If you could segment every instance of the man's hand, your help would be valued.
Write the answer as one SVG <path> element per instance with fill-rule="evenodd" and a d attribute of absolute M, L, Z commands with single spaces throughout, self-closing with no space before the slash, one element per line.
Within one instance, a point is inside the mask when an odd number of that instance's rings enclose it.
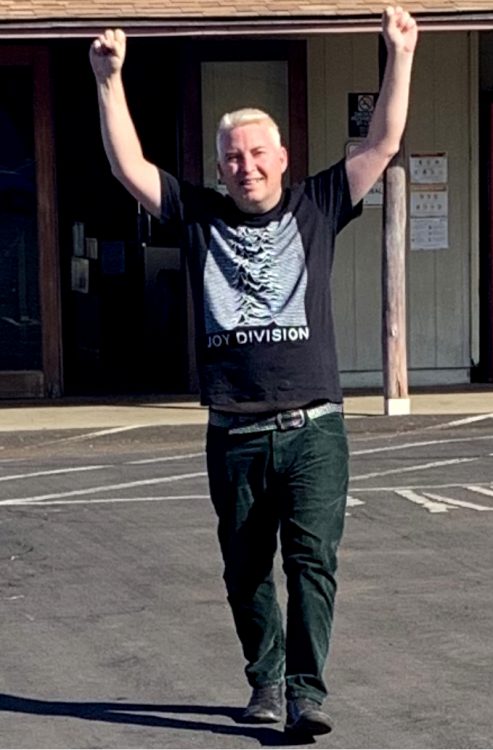
<path fill-rule="evenodd" d="M 91 46 L 89 55 L 92 68 L 98 82 L 103 83 L 111 77 L 121 71 L 125 59 L 126 43 L 126 37 L 124 32 L 120 29 L 114 30 L 107 30 L 95 39 Z"/>
<path fill-rule="evenodd" d="M 399 6 L 393 7 L 389 5 L 383 13 L 382 22 L 382 30 L 388 52 L 402 52 L 410 54 L 414 53 L 417 41 L 418 33 L 417 24 L 411 15 Z"/>
<path fill-rule="evenodd" d="M 367 136 L 346 158 L 346 169 L 353 206 L 364 197 L 398 151 L 404 130 L 407 116 L 412 66 L 418 35 L 416 21 L 398 5 L 397 7 L 386 7 L 382 20 L 382 29 L 387 49 L 387 57 L 384 77 Z"/>

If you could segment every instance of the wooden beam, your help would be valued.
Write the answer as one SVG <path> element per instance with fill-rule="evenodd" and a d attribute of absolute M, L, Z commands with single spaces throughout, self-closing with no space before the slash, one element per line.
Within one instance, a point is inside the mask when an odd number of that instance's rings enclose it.
<path fill-rule="evenodd" d="M 306 178 L 308 171 L 308 146 L 307 83 L 307 61 L 306 42 L 290 42 L 287 49 L 288 69 L 289 142 L 289 178 L 291 183 L 300 182 Z"/>
<path fill-rule="evenodd" d="M 20 397 L 61 396 L 63 391 L 62 364 L 60 272 L 56 197 L 53 112 L 48 48 L 44 45 L 16 46 L 0 48 L 0 66 L 26 66 L 32 71 L 33 83 L 33 111 L 36 172 L 37 214 L 37 227 L 39 266 L 40 312 L 42 331 L 42 371 L 0 372 L 0 399 L 16 393 Z"/>
<path fill-rule="evenodd" d="M 180 66 L 181 74 L 181 115 L 179 125 L 181 132 L 181 145 L 179 163 L 180 178 L 197 185 L 203 183 L 201 79 L 200 61 L 193 45 L 189 43 L 184 45 Z M 194 394 L 200 392 L 195 339 L 196 335 L 195 316 L 191 281 L 188 267 L 183 256 L 183 270 L 185 274 L 187 331 L 186 354 L 187 359 L 186 372 L 186 380 L 187 392 Z"/>
<path fill-rule="evenodd" d="M 63 392 L 62 363 L 60 269 L 58 234 L 58 220 L 56 200 L 53 107 L 51 92 L 51 81 L 48 49 L 44 47 L 36 47 L 33 54 L 35 139 L 37 193 L 37 210 L 40 280 L 40 293 L 42 328 L 44 388 L 46 397 L 60 397 Z"/>
<path fill-rule="evenodd" d="M 410 403 L 408 391 L 406 319 L 406 175 L 404 154 L 402 146 L 387 168 L 384 177 L 383 235 L 382 250 L 382 355 L 384 398 L 384 410 L 387 415 L 410 414 Z M 383 39 L 380 37 L 380 74 L 382 80 L 386 57 Z"/>

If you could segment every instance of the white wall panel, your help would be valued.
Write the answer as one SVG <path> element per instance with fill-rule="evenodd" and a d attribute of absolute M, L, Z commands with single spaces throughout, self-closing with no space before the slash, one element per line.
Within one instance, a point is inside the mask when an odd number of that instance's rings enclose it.
<path fill-rule="evenodd" d="M 412 86 L 410 114 L 404 145 L 406 153 L 445 151 L 448 155 L 449 175 L 449 249 L 408 251 L 407 291 L 408 309 L 408 360 L 411 384 L 457 382 L 467 380 L 471 354 L 470 333 L 470 308 L 471 212 L 478 209 L 470 204 L 470 145 L 471 141 L 469 36 L 460 32 L 443 34 L 422 34 L 417 52 Z M 340 368 L 343 372 L 343 384 L 381 385 L 381 258 L 382 210 L 366 207 L 361 218 L 345 229 L 338 241 L 333 285 Z M 324 168 L 343 155 L 348 136 L 347 94 L 351 92 L 377 91 L 378 87 L 378 43 L 376 35 L 337 35 L 319 37 L 308 42 L 309 155 L 311 172 Z"/>
<path fill-rule="evenodd" d="M 470 205 L 469 200 L 469 134 L 468 92 L 469 80 L 468 37 L 465 33 L 423 34 L 417 55 L 408 132 L 406 140 L 408 151 L 444 151 L 448 153 L 449 221 L 449 248 L 440 250 L 421 250 L 409 252 L 409 289 L 410 367 L 435 367 L 442 368 L 467 367 L 470 361 L 469 320 Z"/>

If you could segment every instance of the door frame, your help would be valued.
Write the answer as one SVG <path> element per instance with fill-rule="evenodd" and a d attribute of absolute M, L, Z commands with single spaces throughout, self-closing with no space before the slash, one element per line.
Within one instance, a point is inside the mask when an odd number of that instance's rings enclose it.
<path fill-rule="evenodd" d="M 33 76 L 33 112 L 34 146 L 36 169 L 37 232 L 39 267 L 39 282 L 42 343 L 42 370 L 0 371 L 0 398 L 59 397 L 63 392 L 61 317 L 60 271 L 55 165 L 53 110 L 53 100 L 51 86 L 49 48 L 45 45 L 11 45 L 0 46 L 0 66 L 5 67 L 29 66 Z"/>
<path fill-rule="evenodd" d="M 481 92 L 480 97 L 480 176 L 480 240 L 479 285 L 480 359 L 479 364 L 472 373 L 473 380 L 477 382 L 493 382 L 493 92 Z"/>

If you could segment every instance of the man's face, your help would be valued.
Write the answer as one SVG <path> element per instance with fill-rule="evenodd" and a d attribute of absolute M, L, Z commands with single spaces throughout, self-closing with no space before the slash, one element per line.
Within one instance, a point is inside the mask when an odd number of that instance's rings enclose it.
<path fill-rule="evenodd" d="M 239 126 L 221 136 L 221 153 L 218 165 L 219 173 L 232 199 L 242 211 L 250 213 L 266 213 L 278 203 L 282 194 L 282 176 L 287 167 L 287 153 L 285 148 L 277 144 L 274 133 L 268 123 L 262 121 Z"/>

